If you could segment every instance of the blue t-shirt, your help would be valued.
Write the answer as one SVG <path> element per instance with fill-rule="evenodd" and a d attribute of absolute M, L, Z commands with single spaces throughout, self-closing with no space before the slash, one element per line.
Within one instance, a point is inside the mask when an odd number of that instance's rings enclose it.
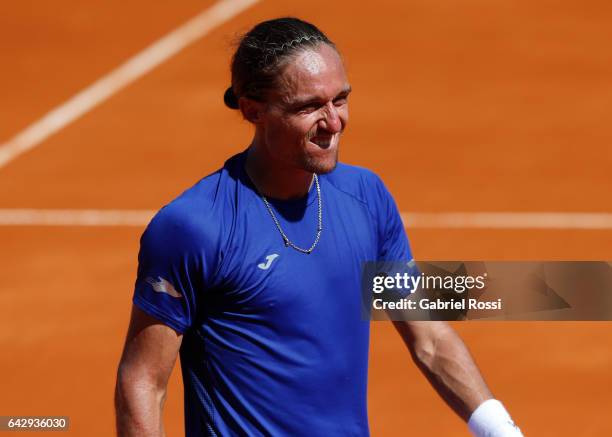
<path fill-rule="evenodd" d="M 410 249 L 396 205 L 380 179 L 368 170 L 339 163 L 334 172 L 319 176 L 322 201 L 322 232 L 320 241 L 311 254 L 304 254 L 286 246 L 267 209 L 244 170 L 245 151 L 229 159 L 222 169 L 204 178 L 165 207 L 154 217 L 141 238 L 138 274 L 133 301 L 141 309 L 184 335 L 180 353 L 185 395 L 185 424 L 187 436 L 271 435 L 276 436 L 368 436 L 367 380 L 369 321 L 362 317 L 360 282 L 362 262 L 379 260 L 411 260 Z M 269 200 L 282 227 L 292 243 L 305 248 L 310 247 L 316 234 L 318 205 L 314 186 L 305 198 L 289 201 Z"/>

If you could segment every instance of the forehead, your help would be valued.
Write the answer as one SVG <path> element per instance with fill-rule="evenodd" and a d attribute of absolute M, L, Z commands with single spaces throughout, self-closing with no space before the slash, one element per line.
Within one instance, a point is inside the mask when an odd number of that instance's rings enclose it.
<path fill-rule="evenodd" d="M 286 102 L 299 101 L 313 98 L 332 99 L 340 92 L 348 87 L 348 81 L 342 60 L 335 49 L 326 44 L 322 44 L 297 53 L 281 71 L 278 78 L 278 86 L 275 93 L 277 97 Z"/>

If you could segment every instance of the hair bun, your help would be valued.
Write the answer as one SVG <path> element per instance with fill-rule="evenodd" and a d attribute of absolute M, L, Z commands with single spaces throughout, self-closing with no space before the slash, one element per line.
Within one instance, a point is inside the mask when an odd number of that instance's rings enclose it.
<path fill-rule="evenodd" d="M 224 96 L 224 101 L 225 105 L 231 109 L 239 109 L 238 99 L 237 98 L 234 92 L 232 87 L 231 86 L 225 91 Z"/>

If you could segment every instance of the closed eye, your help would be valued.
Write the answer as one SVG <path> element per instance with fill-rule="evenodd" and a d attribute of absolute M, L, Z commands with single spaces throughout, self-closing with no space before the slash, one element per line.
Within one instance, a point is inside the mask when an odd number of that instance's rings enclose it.
<path fill-rule="evenodd" d="M 310 104 L 303 105 L 297 108 L 296 112 L 301 113 L 311 113 L 317 110 L 320 106 L 320 105 L 312 103 L 308 103 Z"/>
<path fill-rule="evenodd" d="M 334 105 L 339 106 L 340 106 L 344 105 L 348 103 L 348 97 L 351 91 L 350 87 L 349 89 L 345 90 L 338 95 L 333 101 Z"/>
<path fill-rule="evenodd" d="M 315 99 L 294 107 L 294 112 L 300 114 L 310 114 L 318 110 L 327 104 L 326 102 Z M 335 107 L 340 107 L 346 105 L 348 102 L 348 97 L 351 91 L 350 87 L 341 91 L 332 101 Z"/>
<path fill-rule="evenodd" d="M 340 106 L 344 105 L 348 103 L 348 96 L 345 96 L 341 97 L 337 97 L 333 102 L 335 106 Z"/>

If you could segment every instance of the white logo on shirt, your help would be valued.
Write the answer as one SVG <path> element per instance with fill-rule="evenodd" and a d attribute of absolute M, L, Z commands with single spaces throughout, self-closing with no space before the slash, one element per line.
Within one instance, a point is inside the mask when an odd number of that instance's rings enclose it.
<path fill-rule="evenodd" d="M 181 298 L 182 296 L 174 287 L 172 284 L 163 278 L 158 276 L 158 280 L 156 280 L 151 277 L 147 277 L 146 280 L 152 287 L 154 291 L 167 294 L 173 297 L 177 298 Z"/>
<path fill-rule="evenodd" d="M 279 255 L 277 254 L 273 254 L 266 256 L 266 258 L 267 261 L 265 263 L 261 263 L 257 265 L 259 269 L 265 270 L 269 269 L 272 263 Z"/>

